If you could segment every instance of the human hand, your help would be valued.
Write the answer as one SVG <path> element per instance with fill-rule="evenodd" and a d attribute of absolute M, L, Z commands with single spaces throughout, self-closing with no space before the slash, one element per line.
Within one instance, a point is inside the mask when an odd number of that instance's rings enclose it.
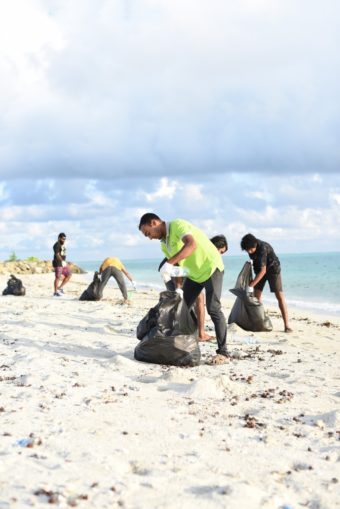
<path fill-rule="evenodd" d="M 160 273 L 165 282 L 170 281 L 171 277 L 171 273 L 173 269 L 173 265 L 167 262 L 165 262 L 161 268 L 160 271 Z"/>
<path fill-rule="evenodd" d="M 179 295 L 182 300 L 183 297 L 183 292 L 182 288 L 176 288 L 175 292 Z"/>
<path fill-rule="evenodd" d="M 134 290 L 136 290 L 136 281 L 132 280 L 131 283 Z"/>

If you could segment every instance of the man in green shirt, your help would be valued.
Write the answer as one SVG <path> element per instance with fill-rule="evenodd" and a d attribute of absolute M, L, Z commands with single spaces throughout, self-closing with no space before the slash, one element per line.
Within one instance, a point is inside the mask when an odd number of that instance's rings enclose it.
<path fill-rule="evenodd" d="M 206 304 L 207 310 L 214 324 L 218 346 L 217 355 L 213 362 L 218 364 L 224 362 L 228 356 L 226 341 L 227 331 L 225 318 L 221 308 L 220 300 L 221 296 L 224 271 L 224 265 L 220 254 L 214 245 L 202 231 L 187 221 L 181 219 L 165 222 L 153 213 L 146 213 L 140 218 L 139 230 L 151 240 L 156 239 L 161 240 L 161 248 L 167 259 L 160 271 L 164 278 L 170 277 L 173 266 L 177 264 L 187 271 L 185 282 L 183 288 L 183 298 L 190 309 L 204 287 L 206 294 Z"/>

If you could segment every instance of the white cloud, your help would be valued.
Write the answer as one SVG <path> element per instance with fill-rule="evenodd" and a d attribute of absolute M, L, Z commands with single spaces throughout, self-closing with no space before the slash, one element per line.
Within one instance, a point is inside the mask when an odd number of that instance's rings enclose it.
<path fill-rule="evenodd" d="M 340 193 L 331 193 L 330 197 L 331 201 L 332 201 L 338 206 L 340 206 Z"/>
<path fill-rule="evenodd" d="M 160 179 L 159 184 L 156 191 L 152 193 L 144 193 L 147 202 L 151 203 L 156 201 L 165 199 L 168 200 L 172 200 L 178 188 L 178 183 L 175 181 L 170 181 L 168 178 L 164 177 Z"/>
<path fill-rule="evenodd" d="M 340 181 L 337 175 L 340 161 L 338 93 L 340 78 L 337 68 L 340 33 L 338 29 L 339 5 L 335 0 L 326 0 L 321 7 L 318 2 L 287 0 L 201 0 L 142 0 L 135 2 L 104 0 L 14 0 L 3 3 L 0 21 L 0 215 L 1 248 L 3 256 L 13 249 L 21 253 L 51 255 L 51 246 L 59 231 L 67 231 L 69 247 L 79 257 L 100 258 L 110 251 L 121 257 L 146 256 L 159 252 L 157 243 L 147 243 L 137 230 L 140 215 L 153 209 L 163 218 L 183 217 L 203 227 L 208 234 L 225 233 L 230 241 L 230 252 L 239 253 L 239 240 L 248 230 L 267 240 L 275 239 L 281 252 L 295 249 L 304 238 L 304 250 L 319 248 L 339 249 L 339 226 Z"/>
<path fill-rule="evenodd" d="M 340 83 L 336 65 L 340 37 L 336 20 L 339 9 L 338 2 L 327 0 L 321 10 L 318 3 L 270 0 L 233 2 L 226 0 L 202 0 L 199 5 L 193 0 L 123 2 L 78 0 L 71 1 L 14 0 L 4 4 L 0 23 L 1 53 L 0 62 L 0 115 L 5 120 L 0 149 L 0 168 L 5 177 L 109 178 L 144 175 L 184 176 L 214 172 L 231 172 L 322 173 L 337 170 L 340 161 L 337 95 Z"/>

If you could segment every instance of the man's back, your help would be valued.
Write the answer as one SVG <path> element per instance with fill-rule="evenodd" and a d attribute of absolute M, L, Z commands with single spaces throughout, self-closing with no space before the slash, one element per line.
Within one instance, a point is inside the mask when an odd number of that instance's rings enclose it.
<path fill-rule="evenodd" d="M 186 220 L 180 219 L 176 219 L 167 223 L 167 232 L 166 239 L 161 242 L 162 250 L 168 258 L 180 251 L 184 244 L 182 239 L 187 235 L 192 235 L 196 244 L 196 248 L 193 253 L 179 263 L 183 267 L 187 268 L 189 272 L 189 278 L 195 281 L 200 282 L 206 281 L 217 268 L 222 272 L 224 268 L 223 262 L 220 254 L 204 232 Z"/>
<path fill-rule="evenodd" d="M 125 269 L 124 268 L 124 266 L 120 260 L 116 257 L 107 257 L 102 263 L 100 267 L 100 272 L 102 272 L 109 266 L 117 268 L 119 270 Z"/>

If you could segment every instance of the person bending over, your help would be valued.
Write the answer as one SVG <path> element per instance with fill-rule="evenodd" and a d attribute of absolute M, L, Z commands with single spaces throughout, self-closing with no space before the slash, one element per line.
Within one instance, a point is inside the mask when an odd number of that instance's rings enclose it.
<path fill-rule="evenodd" d="M 197 318 L 198 336 L 200 342 L 210 341 L 214 339 L 213 337 L 206 333 L 205 328 L 205 303 L 204 294 L 202 291 L 198 296 L 195 303 L 195 310 Z M 170 277 L 172 278 L 168 281 L 164 283 L 168 291 L 176 291 L 176 289 L 182 289 L 184 284 L 185 278 L 181 277 Z M 168 261 L 167 258 L 164 258 L 158 267 L 158 271 L 160 271 L 163 265 Z"/>
<path fill-rule="evenodd" d="M 132 277 L 127 271 L 125 267 L 120 260 L 116 257 L 107 257 L 102 263 L 99 269 L 99 273 L 101 276 L 101 290 L 103 290 L 111 277 L 115 279 L 122 294 L 125 303 L 129 303 L 127 290 L 123 274 L 130 280 L 134 289 L 136 289 L 135 282 Z"/>
<path fill-rule="evenodd" d="M 183 297 L 189 309 L 191 308 L 204 287 L 206 294 L 206 304 L 207 310 L 214 324 L 218 347 L 213 362 L 217 364 L 225 362 L 228 356 L 226 340 L 227 336 L 226 320 L 222 311 L 220 301 L 222 289 L 224 266 L 220 253 L 203 232 L 186 220 L 178 219 L 166 222 L 154 213 L 146 213 L 140 218 L 139 230 L 151 240 L 156 239 L 161 241 L 161 248 L 167 259 L 159 272 L 169 279 L 174 265 L 178 264 L 189 272 L 183 286 Z"/>
<path fill-rule="evenodd" d="M 254 295 L 260 302 L 262 297 L 262 292 L 266 282 L 268 281 L 271 292 L 275 294 L 284 323 L 284 331 L 288 333 L 293 331 L 292 330 L 289 325 L 288 318 L 288 313 L 285 298 L 282 287 L 281 270 L 280 262 L 271 245 L 257 238 L 253 235 L 249 233 L 242 238 L 241 243 L 241 249 L 247 252 L 250 258 L 253 262 L 253 266 L 255 274 L 255 279 L 250 283 L 250 287 L 254 288 Z"/>

